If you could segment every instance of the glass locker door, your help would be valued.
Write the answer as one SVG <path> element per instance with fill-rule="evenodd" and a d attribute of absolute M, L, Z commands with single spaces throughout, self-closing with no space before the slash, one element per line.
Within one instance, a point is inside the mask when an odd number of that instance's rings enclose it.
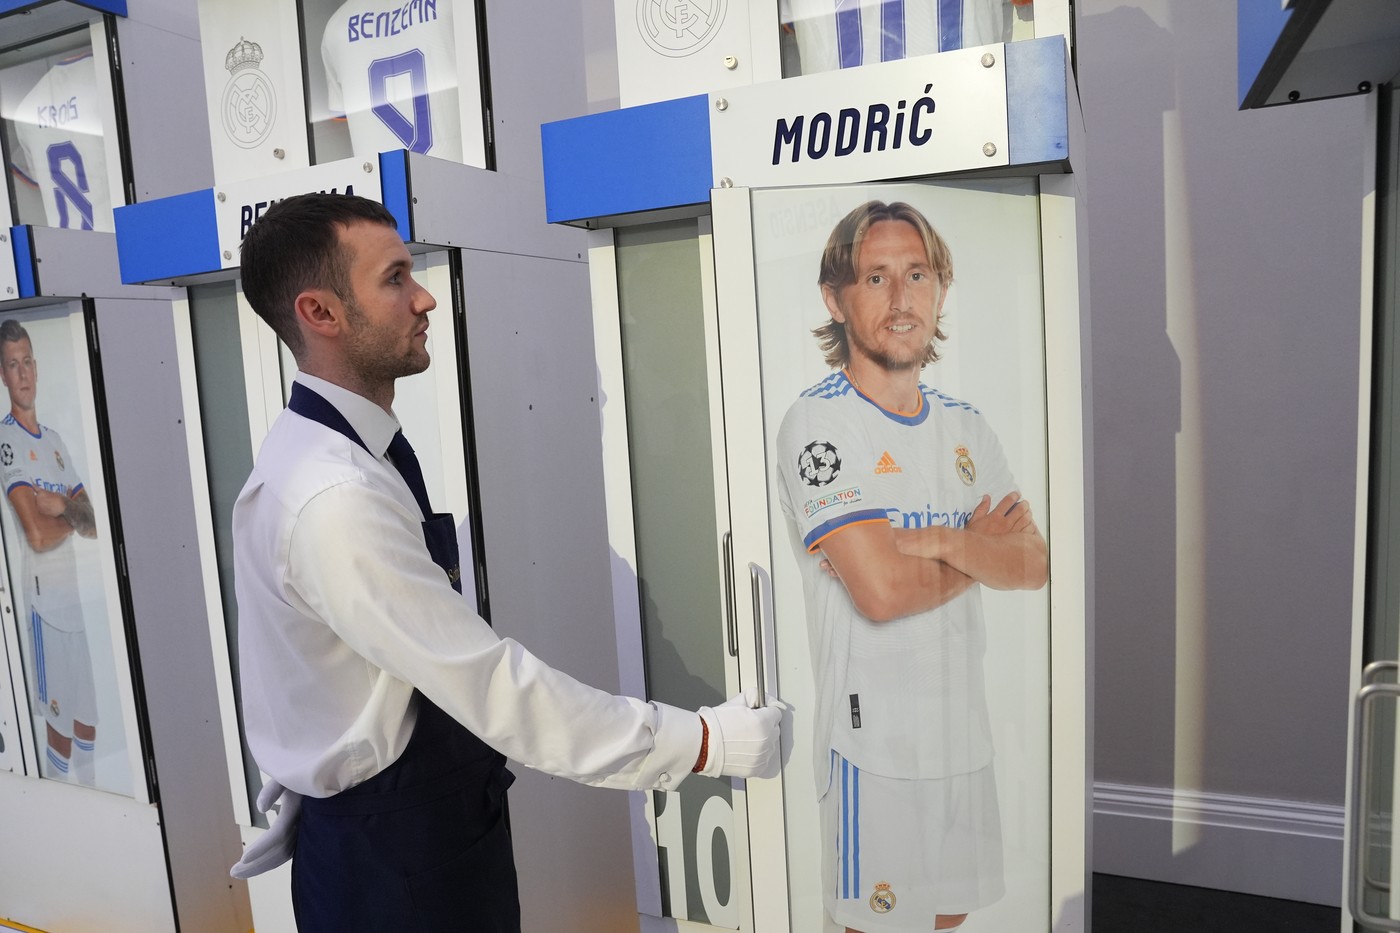
<path fill-rule="evenodd" d="M 824 534 L 860 521 L 893 524 L 898 532 L 970 524 L 980 496 L 1016 490 L 1030 502 L 1040 533 L 1048 537 L 1047 407 L 1038 192 L 1035 178 L 970 183 L 892 184 L 713 192 L 730 493 L 736 567 L 754 567 L 765 592 L 756 603 L 776 659 L 776 692 L 794 712 L 785 732 L 782 851 L 753 863 L 786 862 L 790 930 L 837 932 L 892 913 L 928 929 L 966 913 L 965 932 L 1051 928 L 1049 591 L 1041 570 L 1003 592 L 976 583 L 959 605 L 875 623 L 859 614 L 820 550 Z M 942 305 L 940 359 L 921 370 L 918 400 L 897 411 L 878 409 L 842 366 L 829 364 L 817 329 L 834 318 L 817 280 L 829 238 L 840 220 L 871 201 L 910 204 L 943 238 L 952 257 L 953 282 Z M 870 851 L 895 845 L 917 847 L 894 861 L 929 865 L 910 879 L 884 873 Z M 960 802 L 940 811 L 927 796 L 903 806 L 894 798 L 916 784 Z M 780 429 L 791 413 L 815 403 L 835 413 L 812 415 L 794 434 Z M 879 327 L 908 330 L 911 312 L 900 310 L 878 320 Z M 885 338 L 847 325 L 849 344 Z M 878 285 L 895 274 L 889 263 L 872 269 Z M 773 839 L 751 832 L 754 853 Z M 761 895 L 773 901 L 783 896 L 768 885 Z"/>
<path fill-rule="evenodd" d="M 729 560 L 730 507 L 726 476 L 711 240 L 707 218 L 625 227 L 602 233 L 593 251 L 595 327 L 604 405 L 602 410 L 610 535 L 614 552 L 614 593 L 625 691 L 688 709 L 717 705 L 754 681 L 741 675 L 740 659 L 751 665 L 755 650 L 752 628 L 739 624 L 752 594 L 748 575 Z M 786 923 L 768 927 L 758 909 L 763 873 L 773 870 L 750 851 L 758 820 L 781 820 L 780 807 L 758 811 L 764 783 L 690 776 L 676 792 L 653 792 L 634 812 L 634 856 L 642 929 L 787 930 Z"/>

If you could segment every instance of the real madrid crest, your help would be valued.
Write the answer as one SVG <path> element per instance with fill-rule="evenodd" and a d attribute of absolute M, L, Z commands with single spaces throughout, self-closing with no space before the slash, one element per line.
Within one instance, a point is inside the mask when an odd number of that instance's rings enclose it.
<path fill-rule="evenodd" d="M 54 450 L 54 457 L 60 471 L 66 469 L 65 464 L 61 454 L 58 450 Z"/>
<path fill-rule="evenodd" d="M 876 883 L 874 891 L 869 900 L 870 908 L 877 913 L 888 913 L 896 907 L 896 897 L 888 883 Z"/>
<path fill-rule="evenodd" d="M 976 467 L 966 447 L 960 446 L 955 449 L 955 471 L 965 485 L 972 486 L 976 480 Z"/>
<path fill-rule="evenodd" d="M 222 103 L 222 125 L 230 140 L 241 148 L 253 148 L 265 141 L 273 126 L 276 115 L 276 99 L 272 83 L 258 67 L 264 56 L 263 48 L 255 42 L 240 38 L 239 42 L 226 54 L 225 67 L 232 75 L 224 91 Z"/>
<path fill-rule="evenodd" d="M 641 37 L 652 50 L 667 57 L 686 57 L 700 50 L 717 34 L 724 21 L 727 0 L 637 0 L 637 25 Z"/>

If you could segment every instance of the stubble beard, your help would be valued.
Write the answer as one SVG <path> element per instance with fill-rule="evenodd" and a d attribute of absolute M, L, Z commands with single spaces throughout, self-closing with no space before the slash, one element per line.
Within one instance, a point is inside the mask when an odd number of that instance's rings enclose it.
<path fill-rule="evenodd" d="M 347 352 L 356 372 L 368 382 L 379 384 L 391 384 L 399 378 L 419 374 L 430 366 L 430 359 L 425 346 L 421 352 L 415 352 L 412 343 L 417 337 L 410 338 L 410 351 L 406 354 L 398 354 L 385 344 L 392 342 L 380 338 L 383 332 L 372 326 L 353 297 L 343 298 L 347 321 L 351 329 Z"/>

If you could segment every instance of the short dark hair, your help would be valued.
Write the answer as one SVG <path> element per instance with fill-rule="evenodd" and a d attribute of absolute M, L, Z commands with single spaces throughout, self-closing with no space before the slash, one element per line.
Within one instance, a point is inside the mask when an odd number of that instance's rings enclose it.
<path fill-rule="evenodd" d="M 17 319 L 9 318 L 0 323 L 0 346 L 6 343 L 28 340 L 32 343 L 27 331 Z"/>
<path fill-rule="evenodd" d="M 273 204 L 252 227 L 241 244 L 241 271 L 243 292 L 252 307 L 300 359 L 305 346 L 293 312 L 296 297 L 309 288 L 328 288 L 343 300 L 350 300 L 349 268 L 352 260 L 341 243 L 339 229 L 363 222 L 397 227 L 397 219 L 379 202 L 353 195 L 315 193 L 292 196 Z"/>
<path fill-rule="evenodd" d="M 856 256 L 871 226 L 882 221 L 903 221 L 914 227 L 923 242 L 929 263 L 945 292 L 954 280 L 951 253 L 946 243 L 919 210 L 904 202 L 885 203 L 879 200 L 871 200 L 855 208 L 838 223 L 830 235 L 822 255 L 818 284 L 839 294 L 840 289 L 853 283 L 856 277 Z M 851 360 L 845 325 L 831 319 L 813 330 L 829 366 L 840 369 Z M 936 348 L 937 342 L 947 339 L 936 321 L 934 338 L 926 350 L 922 365 L 931 364 L 939 358 Z"/>

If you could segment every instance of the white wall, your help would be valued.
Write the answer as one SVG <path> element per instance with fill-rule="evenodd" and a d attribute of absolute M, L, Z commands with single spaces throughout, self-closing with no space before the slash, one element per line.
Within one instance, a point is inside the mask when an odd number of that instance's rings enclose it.
<path fill-rule="evenodd" d="M 1340 897 L 1340 811 L 1344 792 L 1352 555 L 1365 102 L 1351 98 L 1246 112 L 1237 111 L 1235 4 L 1192 0 L 1082 0 L 1078 5 L 1078 64 L 1087 135 L 1097 560 L 1095 776 L 1098 787 L 1094 869 L 1332 903 Z"/>

